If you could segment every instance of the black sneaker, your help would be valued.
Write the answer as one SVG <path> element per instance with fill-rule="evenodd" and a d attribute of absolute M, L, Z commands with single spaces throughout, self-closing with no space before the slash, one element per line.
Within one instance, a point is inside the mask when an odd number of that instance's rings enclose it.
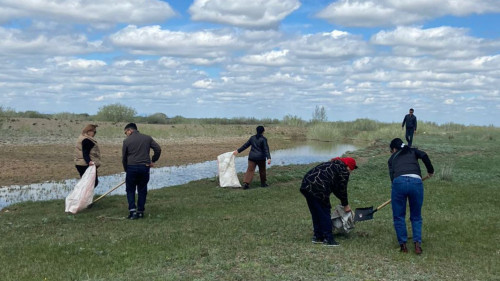
<path fill-rule="evenodd" d="M 244 191 L 245 190 L 249 189 L 249 184 L 247 183 L 245 183 L 243 187 Z"/>
<path fill-rule="evenodd" d="M 134 220 L 138 218 L 137 212 L 133 211 L 130 211 L 129 215 L 128 215 L 127 219 Z"/>
<path fill-rule="evenodd" d="M 261 187 L 265 187 L 263 188 L 270 186 L 266 183 L 263 183 L 262 182 Z"/>
<path fill-rule="evenodd" d="M 329 240 L 325 239 L 323 243 L 324 246 L 331 247 L 336 247 L 341 245 L 338 243 L 333 239 Z"/>
<path fill-rule="evenodd" d="M 136 215 L 138 219 L 143 218 L 144 218 L 144 212 L 137 212 Z"/>
<path fill-rule="evenodd" d="M 324 239 L 322 238 L 318 238 L 315 236 L 313 236 L 311 240 L 312 243 L 315 244 L 319 244 L 323 243 Z"/>

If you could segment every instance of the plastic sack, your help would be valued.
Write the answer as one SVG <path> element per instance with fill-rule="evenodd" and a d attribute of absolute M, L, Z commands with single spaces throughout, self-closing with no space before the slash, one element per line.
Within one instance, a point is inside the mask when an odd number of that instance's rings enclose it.
<path fill-rule="evenodd" d="M 220 187 L 241 187 L 237 174 L 235 166 L 235 157 L 232 152 L 227 152 L 222 154 L 217 157 L 218 170 L 219 180 Z"/>
<path fill-rule="evenodd" d="M 80 211 L 86 208 L 92 203 L 94 195 L 94 187 L 96 175 L 96 169 L 95 165 L 91 165 L 93 166 L 89 166 L 76 185 L 73 191 L 66 197 L 65 202 L 65 212 L 69 212 L 75 214 Z"/>
<path fill-rule="evenodd" d="M 333 211 L 331 215 L 331 218 L 333 227 L 333 231 L 337 233 L 349 233 L 355 227 L 354 218 L 353 212 L 346 212 L 344 211 L 344 207 L 340 205 L 337 205 Z"/>

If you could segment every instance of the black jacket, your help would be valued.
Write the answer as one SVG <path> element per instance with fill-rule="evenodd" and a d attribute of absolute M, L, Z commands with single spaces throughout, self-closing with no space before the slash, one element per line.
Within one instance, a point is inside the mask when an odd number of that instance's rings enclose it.
<path fill-rule="evenodd" d="M 427 154 L 423 151 L 417 149 L 411 148 L 406 147 L 392 154 L 388 161 L 388 165 L 390 177 L 392 182 L 396 177 L 407 174 L 414 174 L 418 175 L 422 177 L 418 159 L 421 159 L 425 165 L 428 173 L 434 173 L 434 169 L 430 160 Z"/>
<path fill-rule="evenodd" d="M 407 129 L 412 128 L 415 130 L 417 129 L 417 119 L 415 115 L 406 114 L 402 123 L 402 127 L 404 127 L 406 123 L 406 127 Z"/>
<path fill-rule="evenodd" d="M 268 145 L 267 140 L 264 136 L 260 135 L 255 135 L 251 137 L 250 137 L 248 141 L 240 147 L 237 151 L 240 153 L 245 150 L 251 145 L 251 149 L 249 154 L 248 159 L 252 161 L 260 161 L 268 159 L 272 159 L 270 154 Z"/>
<path fill-rule="evenodd" d="M 342 206 L 348 205 L 347 186 L 350 174 L 346 165 L 340 160 L 334 160 L 319 164 L 308 172 L 306 174 L 303 179 L 300 190 L 305 196 L 312 196 L 320 201 L 322 205 L 331 208 L 331 204 L 329 198 L 332 192 L 341 202 Z"/>

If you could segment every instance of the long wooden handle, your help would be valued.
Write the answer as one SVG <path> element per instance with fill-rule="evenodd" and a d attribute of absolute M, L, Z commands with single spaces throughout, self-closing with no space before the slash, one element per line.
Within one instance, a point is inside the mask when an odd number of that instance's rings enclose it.
<path fill-rule="evenodd" d="M 115 190 L 119 187 L 125 183 L 125 181 L 124 181 L 120 183 L 114 187 L 110 190 L 103 194 L 92 202 L 92 204 L 96 202 L 104 197 L 110 193 Z"/>
<path fill-rule="evenodd" d="M 377 210 L 377 211 L 382 208 L 391 203 L 391 199 L 389 199 L 389 200 L 385 202 L 375 209 Z"/>

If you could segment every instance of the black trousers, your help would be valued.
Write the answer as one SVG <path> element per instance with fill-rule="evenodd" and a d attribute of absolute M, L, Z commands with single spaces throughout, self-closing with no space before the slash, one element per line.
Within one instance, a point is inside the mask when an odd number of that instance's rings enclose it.
<path fill-rule="evenodd" d="M 76 168 L 80 175 L 80 179 L 81 178 L 89 166 L 85 166 L 75 165 Z M 97 187 L 98 183 L 99 183 L 97 173 L 97 168 L 96 170 L 96 175 L 94 188 Z"/>

